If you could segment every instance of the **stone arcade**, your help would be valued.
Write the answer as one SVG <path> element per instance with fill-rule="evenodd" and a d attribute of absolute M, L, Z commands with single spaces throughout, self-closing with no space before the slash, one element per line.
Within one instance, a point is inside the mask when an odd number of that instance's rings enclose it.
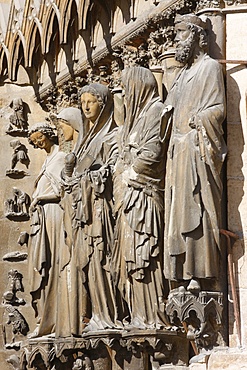
<path fill-rule="evenodd" d="M 247 286 L 245 249 L 247 228 L 245 179 L 247 172 L 245 162 L 247 59 L 247 1 L 133 0 L 0 0 L 0 42 L 1 204 L 1 307 L 1 336 L 0 359 L 1 368 L 21 370 L 66 369 L 118 370 L 185 369 L 205 370 L 247 368 L 246 290 Z"/>

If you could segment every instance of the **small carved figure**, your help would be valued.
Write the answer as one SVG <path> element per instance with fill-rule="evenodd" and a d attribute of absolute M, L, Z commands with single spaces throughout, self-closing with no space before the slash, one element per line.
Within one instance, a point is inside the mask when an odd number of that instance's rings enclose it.
<path fill-rule="evenodd" d="M 27 153 L 28 151 L 25 145 L 20 142 L 21 141 L 17 139 L 10 141 L 10 146 L 12 147 L 14 151 L 12 155 L 11 164 L 11 169 L 6 171 L 6 175 L 11 176 L 9 177 L 16 175 L 16 176 L 21 175 L 19 176 L 24 175 L 23 176 L 27 174 L 26 172 L 16 169 L 15 168 L 18 162 L 22 163 L 23 164 L 28 168 L 30 161 Z"/>
<path fill-rule="evenodd" d="M 10 305 L 9 305 L 5 308 L 8 314 L 8 320 L 6 323 L 6 325 L 12 325 L 12 331 L 13 335 L 12 339 L 12 343 L 14 343 L 17 335 L 21 335 L 26 336 L 29 330 L 29 327 L 23 315 L 15 308 Z"/>
<path fill-rule="evenodd" d="M 13 148 L 14 152 L 12 156 L 11 165 L 11 169 L 14 169 L 18 162 L 22 163 L 23 164 L 28 168 L 30 162 L 29 158 L 27 154 L 28 151 L 25 145 L 23 144 L 18 140 L 13 140 L 10 142 L 10 146 Z"/>
<path fill-rule="evenodd" d="M 91 361 L 88 356 L 84 356 L 79 358 L 77 358 L 74 363 L 73 366 L 72 370 L 93 370 L 93 365 Z"/>
<path fill-rule="evenodd" d="M 15 187 L 13 187 L 14 201 L 15 206 L 16 204 L 16 213 L 20 214 L 24 213 L 28 214 L 29 205 L 30 203 L 30 199 L 28 195 L 23 191 Z"/>
<path fill-rule="evenodd" d="M 11 114 L 9 118 L 10 124 L 7 130 L 7 132 L 14 130 L 23 131 L 27 131 L 28 125 L 27 120 L 25 116 L 24 107 L 24 103 L 22 99 L 20 98 L 16 98 L 11 101 L 10 106 L 13 110 L 13 114 Z"/>
<path fill-rule="evenodd" d="M 221 223 L 221 203 L 222 185 L 220 175 L 222 164 L 226 155 L 226 147 L 223 137 L 222 123 L 225 116 L 225 92 L 221 66 L 205 53 L 206 41 L 205 23 L 198 16 L 190 14 L 175 17 L 175 24 L 177 48 L 175 58 L 185 65 L 175 80 L 168 95 L 166 102 L 174 107 L 172 131 L 169 146 L 167 164 L 165 198 L 165 246 L 164 263 L 165 277 L 173 281 L 184 280 L 189 283 L 187 289 L 191 291 L 198 291 L 204 279 L 205 286 L 201 288 L 208 290 L 206 279 L 217 278 L 219 270 L 220 242 L 219 228 Z"/>
<path fill-rule="evenodd" d="M 165 292 L 162 273 L 163 238 L 163 198 L 165 163 L 165 150 L 164 135 L 169 115 L 168 111 L 160 100 L 157 83 L 151 71 L 142 67 L 132 67 L 123 71 L 122 80 L 125 91 L 126 118 L 124 124 L 119 131 L 119 155 L 115 166 L 114 185 L 115 210 L 117 215 L 116 228 L 116 241 L 112 261 L 112 268 L 116 285 L 128 305 L 131 320 L 127 328 L 148 329 L 158 329 L 165 325 L 160 318 L 164 313 L 164 304 L 163 299 Z"/>
<path fill-rule="evenodd" d="M 29 219 L 29 211 L 30 199 L 27 193 L 15 187 L 13 187 L 13 192 L 14 198 L 12 199 L 7 199 L 5 202 L 5 213 L 6 217 L 10 218 L 19 217 L 28 217 Z"/>
<path fill-rule="evenodd" d="M 107 73 L 107 69 L 108 69 L 106 65 L 102 65 L 104 66 L 99 66 L 99 80 L 98 82 L 105 85 L 108 85 L 110 81 L 110 77 Z"/>
<path fill-rule="evenodd" d="M 32 197 L 32 202 L 30 206 L 31 218 L 31 228 L 29 240 L 29 275 L 32 299 L 32 304 L 38 317 L 39 324 L 32 336 L 39 336 L 48 335 L 56 332 L 56 336 L 64 336 L 68 335 L 67 324 L 69 325 L 69 312 L 67 290 L 68 285 L 66 265 L 69 263 L 69 252 L 65 240 L 63 225 L 63 212 L 59 204 L 61 198 L 62 190 L 60 182 L 60 174 L 64 164 L 65 153 L 60 151 L 56 142 L 57 138 L 53 128 L 47 123 L 38 123 L 29 130 L 29 143 L 35 147 L 46 151 L 47 157 L 35 182 L 35 188 Z"/>
<path fill-rule="evenodd" d="M 8 273 L 8 286 L 7 290 L 3 295 L 5 305 L 6 303 L 15 305 L 24 304 L 25 304 L 25 300 L 17 297 L 16 294 L 19 291 L 23 292 L 24 291 L 22 283 L 22 278 L 23 278 L 22 274 L 17 271 L 18 270 L 11 269 Z"/>

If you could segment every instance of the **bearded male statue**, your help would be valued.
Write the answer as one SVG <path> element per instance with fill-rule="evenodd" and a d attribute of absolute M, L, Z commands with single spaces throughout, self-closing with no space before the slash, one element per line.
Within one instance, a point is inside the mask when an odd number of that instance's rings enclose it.
<path fill-rule="evenodd" d="M 221 204 L 222 186 L 220 174 L 222 166 L 226 153 L 226 147 L 223 137 L 222 123 L 225 116 L 225 93 L 222 70 L 218 62 L 209 57 L 205 51 L 207 44 L 206 23 L 194 14 L 178 15 L 175 20 L 176 39 L 177 45 L 175 57 L 177 61 L 182 62 L 184 66 L 174 81 L 165 103 L 174 106 L 172 122 L 172 127 L 167 159 L 165 198 L 165 244 L 164 267 L 165 277 L 172 281 L 182 281 L 189 291 L 207 290 L 209 280 L 211 290 L 217 280 L 221 252 L 219 231 L 221 222 Z"/>

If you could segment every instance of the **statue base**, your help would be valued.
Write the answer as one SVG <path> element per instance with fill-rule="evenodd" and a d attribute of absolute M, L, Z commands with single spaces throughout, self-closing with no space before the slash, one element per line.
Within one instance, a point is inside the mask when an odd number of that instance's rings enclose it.
<path fill-rule="evenodd" d="M 78 370 L 82 369 L 99 370 L 136 370 L 159 369 L 165 365 L 186 367 L 189 360 L 189 342 L 186 337 L 186 333 L 179 329 L 175 330 L 171 328 L 162 330 L 146 330 L 118 331 L 108 330 L 87 333 L 80 337 L 56 338 L 49 336 L 29 339 L 21 343 L 20 369 L 25 370 L 33 369 L 42 370 L 47 369 L 58 370 Z"/>

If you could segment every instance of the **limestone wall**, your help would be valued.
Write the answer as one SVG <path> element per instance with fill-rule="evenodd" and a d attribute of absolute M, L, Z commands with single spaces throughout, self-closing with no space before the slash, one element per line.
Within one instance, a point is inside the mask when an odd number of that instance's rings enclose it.
<path fill-rule="evenodd" d="M 247 241 L 247 201 L 246 188 L 247 184 L 245 180 L 247 173 L 247 151 L 245 143 L 247 138 L 246 115 L 247 70 L 245 64 L 229 64 L 227 66 L 226 84 L 227 88 L 227 137 L 228 147 L 227 170 L 228 210 L 228 229 L 233 231 L 238 234 L 240 239 L 233 247 L 233 253 L 234 265 L 236 276 L 236 283 L 239 297 L 241 320 L 242 344 L 245 346 L 247 342 L 247 313 L 245 308 L 247 303 L 247 267 L 246 254 L 245 250 Z M 247 61 L 247 50 L 246 46 L 247 30 L 247 9 L 240 11 L 231 9 L 226 11 L 226 36 L 227 40 L 226 49 L 226 60 L 234 60 Z M 233 324 L 233 310 L 231 290 L 229 288 L 229 312 L 230 346 L 240 345 L 236 335 L 236 325 Z"/>

